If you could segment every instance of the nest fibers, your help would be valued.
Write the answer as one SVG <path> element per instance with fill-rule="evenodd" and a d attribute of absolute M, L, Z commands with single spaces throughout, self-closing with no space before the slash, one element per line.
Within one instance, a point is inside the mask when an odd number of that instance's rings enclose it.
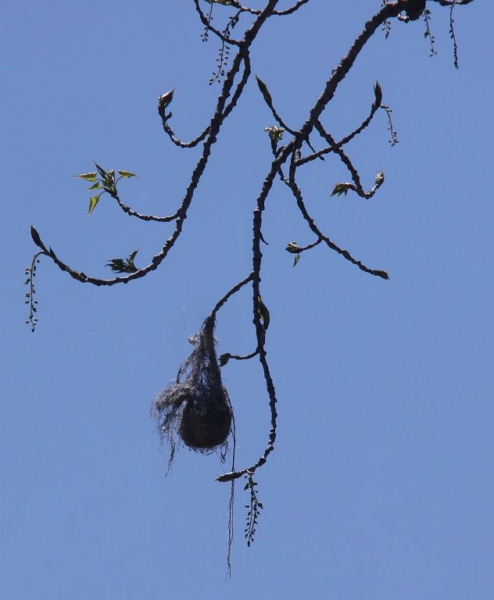
<path fill-rule="evenodd" d="M 233 412 L 226 388 L 222 385 L 220 369 L 215 352 L 214 327 L 214 319 L 210 316 L 204 323 L 200 332 L 190 340 L 195 346 L 194 350 L 178 371 L 176 380 L 158 395 L 153 404 L 154 415 L 158 421 L 158 428 L 162 437 L 166 438 L 170 445 L 170 454 L 169 465 L 173 461 L 178 437 L 189 448 L 202 453 L 210 453 L 219 448 L 224 459 L 228 448 L 227 438 L 232 430 Z"/>

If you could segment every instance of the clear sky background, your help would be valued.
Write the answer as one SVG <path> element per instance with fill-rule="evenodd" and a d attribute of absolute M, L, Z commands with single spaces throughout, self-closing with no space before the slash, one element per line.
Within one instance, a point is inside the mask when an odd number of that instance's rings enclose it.
<path fill-rule="evenodd" d="M 390 147 L 384 111 L 348 150 L 369 189 L 377 172 L 383 169 L 387 180 L 375 198 L 330 197 L 334 184 L 349 177 L 335 159 L 312 165 L 302 178 L 308 205 L 327 235 L 372 267 L 390 272 L 390 282 L 369 276 L 321 246 L 303 255 L 296 269 L 284 246 L 292 240 L 308 245 L 313 239 L 284 186 L 276 184 L 267 207 L 263 298 L 272 313 L 267 345 L 279 400 L 279 437 L 275 452 L 257 476 L 263 509 L 254 546 L 246 548 L 243 538 L 247 496 L 237 487 L 232 579 L 225 578 L 229 486 L 213 480 L 228 468 L 216 455 L 203 456 L 181 449 L 171 476 L 165 477 L 167 459 L 149 415 L 152 398 L 168 384 L 191 349 L 186 337 L 195 333 L 218 299 L 250 271 L 251 215 L 271 154 L 265 127 L 274 124 L 253 80 L 221 135 L 179 242 L 158 271 L 130 285 L 101 289 L 79 284 L 44 259 L 38 269 L 39 326 L 33 335 L 26 324 L 24 272 L 34 254 L 30 225 L 74 268 L 96 276 L 111 276 L 104 263 L 138 248 L 137 265 L 146 264 L 172 230 L 166 225 L 136 223 L 105 197 L 89 218 L 87 186 L 72 175 L 91 170 L 93 159 L 108 168 L 129 169 L 140 177 L 121 184 L 122 199 L 141 212 L 169 214 L 178 206 L 198 152 L 175 149 L 163 134 L 156 108 L 158 95 L 175 87 L 172 126 L 183 139 L 193 138 L 208 123 L 219 85 L 208 86 L 219 46 L 213 39 L 205 45 L 192 1 L 88 1 L 83 3 L 49 0 L 42 2 L 1 2 L 1 271 L 0 596 L 6 600 L 142 600 L 188 599 L 489 600 L 494 594 L 494 323 L 493 81 L 494 3 L 478 0 L 455 11 L 460 70 L 454 69 L 447 10 L 429 2 L 438 55 L 430 59 L 423 21 L 393 24 L 389 40 L 380 31 L 363 53 L 326 114 L 325 123 L 337 138 L 359 124 L 373 102 L 372 84 L 379 79 L 401 142 Z M 326 80 L 368 18 L 381 7 L 380 0 L 311 1 L 294 16 L 273 20 L 263 30 L 252 56 L 254 72 L 268 84 L 280 114 L 296 129 L 303 121 Z M 236 412 L 239 468 L 250 465 L 263 452 L 269 429 L 269 410 L 258 363 L 227 364 L 222 373 Z M 246 289 L 221 312 L 217 329 L 218 352 L 248 353 L 254 348 L 249 293 Z M 228 8 L 216 7 L 216 25 Z"/>

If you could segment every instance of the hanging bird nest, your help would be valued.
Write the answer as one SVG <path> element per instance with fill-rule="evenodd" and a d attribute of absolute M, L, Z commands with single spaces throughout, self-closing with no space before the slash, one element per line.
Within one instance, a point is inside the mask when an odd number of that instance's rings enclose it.
<path fill-rule="evenodd" d="M 228 449 L 228 438 L 232 430 L 233 412 L 226 388 L 222 384 L 220 368 L 216 356 L 214 334 L 214 319 L 210 316 L 204 323 L 200 332 L 189 340 L 195 345 L 193 352 L 178 370 L 176 380 L 158 395 L 153 404 L 153 413 L 158 422 L 159 433 L 170 444 L 170 467 L 173 460 L 177 444 L 181 442 L 195 451 L 207 454 L 219 449 L 223 459 Z"/>

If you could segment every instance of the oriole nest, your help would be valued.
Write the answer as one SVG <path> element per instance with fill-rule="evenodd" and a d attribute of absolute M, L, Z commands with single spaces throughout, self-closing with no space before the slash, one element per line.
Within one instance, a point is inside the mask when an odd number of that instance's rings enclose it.
<path fill-rule="evenodd" d="M 175 381 L 159 394 L 153 404 L 153 413 L 158 422 L 159 433 L 170 445 L 169 467 L 172 464 L 177 446 L 180 442 L 195 451 L 207 454 L 219 449 L 223 460 L 228 450 L 228 438 L 232 430 L 233 412 L 227 391 L 222 382 L 220 369 L 215 351 L 214 328 L 214 319 L 208 316 L 199 333 L 189 340 L 195 345 L 193 352 L 179 368 Z"/>

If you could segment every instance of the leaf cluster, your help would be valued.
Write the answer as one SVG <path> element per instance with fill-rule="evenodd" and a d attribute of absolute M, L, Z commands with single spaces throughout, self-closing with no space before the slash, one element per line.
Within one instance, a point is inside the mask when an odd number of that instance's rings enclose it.
<path fill-rule="evenodd" d="M 118 170 L 117 172 L 119 176 L 117 179 L 113 169 L 107 171 L 95 162 L 97 170 L 96 172 L 91 172 L 75 175 L 76 178 L 79 178 L 92 183 L 92 184 L 88 189 L 92 191 L 102 190 L 90 198 L 88 212 L 87 214 L 90 215 L 96 207 L 101 197 L 105 193 L 107 193 L 114 198 L 117 196 L 117 184 L 120 179 L 126 179 L 138 176 L 137 175 L 125 170 Z"/>
<path fill-rule="evenodd" d="M 110 259 L 106 266 L 111 268 L 112 272 L 123 273 L 133 273 L 137 271 L 137 268 L 134 262 L 135 257 L 139 250 L 134 250 L 126 259 L 116 258 Z"/>

